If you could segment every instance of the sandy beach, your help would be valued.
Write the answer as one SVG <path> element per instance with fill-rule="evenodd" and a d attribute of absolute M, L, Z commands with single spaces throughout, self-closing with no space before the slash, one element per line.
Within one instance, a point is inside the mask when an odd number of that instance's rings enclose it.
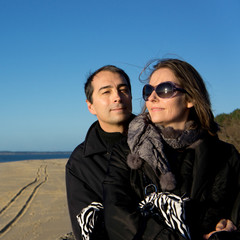
<path fill-rule="evenodd" d="M 9 240 L 58 240 L 67 233 L 72 232 L 68 213 L 65 186 L 65 166 L 67 159 L 52 159 L 50 160 L 31 160 L 14 162 L 0 163 L 0 239 Z"/>

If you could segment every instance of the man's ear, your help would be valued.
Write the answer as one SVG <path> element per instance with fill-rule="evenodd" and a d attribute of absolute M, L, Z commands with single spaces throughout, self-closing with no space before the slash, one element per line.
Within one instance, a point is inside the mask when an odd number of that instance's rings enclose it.
<path fill-rule="evenodd" d="M 94 115 L 96 115 L 96 112 L 94 107 L 92 103 L 90 103 L 87 99 L 86 101 L 88 108 L 89 112 Z"/>

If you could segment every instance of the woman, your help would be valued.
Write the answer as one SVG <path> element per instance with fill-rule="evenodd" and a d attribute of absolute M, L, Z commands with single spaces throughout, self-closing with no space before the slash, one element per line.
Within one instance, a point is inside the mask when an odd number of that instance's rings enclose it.
<path fill-rule="evenodd" d="M 217 134 L 219 129 L 212 113 L 208 92 L 200 75 L 189 63 L 176 59 L 168 59 L 157 62 L 149 78 L 149 83 L 143 87 L 143 98 L 146 102 L 146 107 L 148 111 L 138 116 L 130 123 L 128 135 L 128 146 L 123 144 L 118 146 L 115 154 L 110 162 L 108 175 L 104 182 L 104 206 L 106 227 L 111 240 L 126 239 L 172 239 L 215 239 L 230 239 L 235 234 L 240 222 L 240 159 L 239 154 L 233 146 L 219 140 Z M 236 234 L 232 239 L 238 239 Z"/>

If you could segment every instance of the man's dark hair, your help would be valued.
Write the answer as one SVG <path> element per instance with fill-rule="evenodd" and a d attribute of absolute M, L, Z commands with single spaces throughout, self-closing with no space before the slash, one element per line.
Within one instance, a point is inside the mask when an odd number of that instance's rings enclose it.
<path fill-rule="evenodd" d="M 108 71 L 114 73 L 118 73 L 121 77 L 125 79 L 129 88 L 129 89 L 131 93 L 131 86 L 129 77 L 125 72 L 125 71 L 120 68 L 117 67 L 113 65 L 105 65 L 89 75 L 85 84 L 85 93 L 87 100 L 91 103 L 92 103 L 92 99 L 93 89 L 92 83 L 93 79 L 99 72 L 104 71 Z"/>

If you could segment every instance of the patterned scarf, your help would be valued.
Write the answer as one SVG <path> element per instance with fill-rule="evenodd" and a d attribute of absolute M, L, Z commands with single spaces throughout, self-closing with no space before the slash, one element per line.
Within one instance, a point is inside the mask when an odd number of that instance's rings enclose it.
<path fill-rule="evenodd" d="M 153 124 L 149 118 L 148 113 L 144 113 L 139 115 L 130 123 L 128 133 L 128 144 L 130 148 L 131 152 L 128 156 L 127 161 L 129 167 L 133 169 L 137 169 L 141 167 L 143 161 L 146 161 L 152 168 L 160 180 L 160 184 L 163 191 L 169 190 L 173 190 L 176 186 L 176 181 L 174 176 L 171 170 L 168 160 L 164 151 L 164 144 L 168 144 L 170 146 L 175 149 L 179 149 L 190 146 L 192 144 L 200 138 L 200 131 L 197 129 L 190 129 L 194 122 L 187 122 L 185 126 L 185 130 L 175 130 L 170 127 L 165 128 L 161 126 Z"/>

